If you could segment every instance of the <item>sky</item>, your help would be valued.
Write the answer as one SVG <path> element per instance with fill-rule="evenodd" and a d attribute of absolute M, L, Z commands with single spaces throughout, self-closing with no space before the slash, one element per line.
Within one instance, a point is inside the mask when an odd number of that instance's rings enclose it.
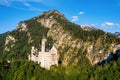
<path fill-rule="evenodd" d="M 0 0 L 0 34 L 5 32 L 14 30 L 19 22 L 22 21 L 27 20 L 34 17 L 39 15 L 43 13 L 44 11 L 48 11 L 52 9 L 58 10 L 60 12 L 65 15 L 66 18 L 72 22 L 73 22 L 79 25 L 87 24 L 100 29 L 104 30 L 104 31 L 113 33 L 116 32 L 120 32 L 120 0 Z"/>

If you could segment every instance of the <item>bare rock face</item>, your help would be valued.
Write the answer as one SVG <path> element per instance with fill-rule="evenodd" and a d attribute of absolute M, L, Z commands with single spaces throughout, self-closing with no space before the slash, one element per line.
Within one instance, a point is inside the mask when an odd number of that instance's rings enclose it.
<path fill-rule="evenodd" d="M 6 41 L 5 41 L 5 51 L 10 51 L 10 48 L 12 48 L 13 47 L 15 42 L 16 42 L 16 39 L 13 36 L 9 35 L 6 37 Z M 10 46 L 9 45 L 10 45 Z M 9 46 L 9 47 L 8 46 Z"/>
<path fill-rule="evenodd" d="M 88 31 L 95 30 L 97 29 L 87 24 L 85 24 L 81 26 L 82 29 Z"/>
<path fill-rule="evenodd" d="M 110 47 L 109 46 L 107 50 L 104 48 L 97 48 L 99 47 L 94 44 L 90 44 L 92 45 L 89 45 L 87 49 L 87 53 L 86 57 L 88 58 L 92 65 L 94 65 L 101 61 L 106 59 L 110 54 L 110 53 L 114 53 L 113 54 L 118 50 L 120 49 L 120 44 L 116 45 L 115 44 L 111 44 Z"/>
<path fill-rule="evenodd" d="M 6 40 L 5 45 L 7 45 L 10 41 L 15 42 L 16 41 L 14 37 L 9 35 L 6 37 Z"/>
<path fill-rule="evenodd" d="M 22 23 L 18 23 L 16 30 L 23 31 L 27 31 L 27 24 L 23 22 Z"/>
<path fill-rule="evenodd" d="M 57 25 L 53 26 L 52 27 L 49 31 L 47 35 L 48 37 L 51 36 L 55 42 L 54 44 L 58 51 L 61 57 L 62 56 L 63 56 L 62 63 L 64 66 L 67 66 L 71 60 L 75 55 L 77 55 L 78 50 L 83 46 L 83 45 L 82 41 L 76 40 L 78 39 L 73 39 L 73 38 L 70 34 L 70 32 L 66 32 L 60 24 L 55 24 Z M 78 58 L 76 58 L 75 60 L 74 58 L 73 64 L 77 64 L 78 60 Z M 62 52 L 66 49 L 68 51 L 64 52 Z M 63 54 L 64 53 L 66 54 Z"/>
<path fill-rule="evenodd" d="M 55 42 L 54 45 L 55 45 L 57 49 L 61 49 L 63 50 L 67 48 L 67 52 L 64 54 L 63 61 L 63 65 L 66 65 L 64 66 L 68 65 L 71 60 L 74 56 L 78 54 L 78 50 L 82 48 L 83 46 L 83 50 L 87 50 L 86 55 L 86 56 L 92 65 L 94 65 L 103 60 L 107 58 L 112 51 L 113 53 L 117 50 L 120 49 L 120 46 L 115 44 L 107 45 L 103 44 L 105 45 L 103 47 L 101 39 L 98 39 L 95 43 L 93 42 L 84 42 L 80 40 L 74 39 L 73 36 L 71 36 L 69 32 L 66 32 L 60 24 L 57 24 L 51 28 L 48 33 L 47 36 L 52 36 L 52 38 L 53 38 Z M 75 62 L 73 60 L 74 65 L 76 61 L 77 64 L 78 58 L 76 58 L 75 60 L 74 58 Z M 61 51 L 61 53 L 60 56 L 62 53 Z"/>
<path fill-rule="evenodd" d="M 31 37 L 31 35 L 28 31 L 27 33 L 28 38 L 29 36 L 28 41 L 28 43 L 32 43 L 33 41 Z"/>
<path fill-rule="evenodd" d="M 51 28 L 53 24 L 57 23 L 56 22 L 53 18 L 52 16 L 48 19 L 44 19 L 36 20 L 42 24 L 40 25 L 42 25 L 48 28 Z"/>
<path fill-rule="evenodd" d="M 94 46 L 96 45 L 92 44 L 88 46 L 87 51 L 87 55 L 86 56 L 90 61 L 92 65 L 96 64 L 100 61 L 102 56 L 98 56 L 101 54 L 102 54 L 103 50 L 99 50 Z"/>
<path fill-rule="evenodd" d="M 37 21 L 41 23 L 41 25 L 43 25 L 45 27 L 50 28 L 54 25 L 52 24 L 56 24 L 57 22 L 55 18 L 59 18 L 58 17 L 62 19 L 64 19 L 64 15 L 55 10 L 52 10 L 46 13 L 45 11 L 41 16 L 44 16 L 42 18 L 38 18 Z"/>
<path fill-rule="evenodd" d="M 28 30 L 27 25 L 28 27 L 27 23 L 23 22 L 19 22 L 21 23 L 18 23 L 16 30 L 19 30 L 21 32 L 22 31 L 27 32 L 27 36 L 29 37 L 28 42 L 28 43 L 32 43 L 33 41 L 31 37 L 30 32 L 28 32 Z"/>
<path fill-rule="evenodd" d="M 114 54 L 118 49 L 119 51 L 120 48 L 120 44 L 117 45 L 113 44 L 112 43 L 111 48 Z"/>

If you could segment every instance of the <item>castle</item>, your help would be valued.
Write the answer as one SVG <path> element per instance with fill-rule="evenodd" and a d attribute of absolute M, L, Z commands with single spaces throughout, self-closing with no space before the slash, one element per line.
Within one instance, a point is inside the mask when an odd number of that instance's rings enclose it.
<path fill-rule="evenodd" d="M 41 51 L 36 52 L 38 51 L 33 47 L 32 46 L 31 53 L 32 54 L 28 55 L 28 59 L 37 63 L 37 64 L 41 63 L 40 64 L 41 67 L 46 69 L 49 70 L 50 70 L 50 66 L 53 65 L 57 65 L 58 67 L 58 59 L 59 57 L 57 53 L 57 49 L 53 46 L 48 45 L 48 46 L 45 45 L 46 39 L 44 38 L 43 37 L 42 42 Z"/>

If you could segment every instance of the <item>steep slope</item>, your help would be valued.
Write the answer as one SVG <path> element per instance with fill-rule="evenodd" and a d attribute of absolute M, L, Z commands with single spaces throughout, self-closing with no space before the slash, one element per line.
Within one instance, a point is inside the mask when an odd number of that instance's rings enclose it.
<path fill-rule="evenodd" d="M 60 63 L 61 61 L 64 66 L 74 65 L 75 66 L 81 65 L 83 66 L 86 64 L 90 64 L 94 65 L 103 60 L 112 52 L 113 53 L 115 53 L 116 50 L 120 49 L 120 39 L 119 39 L 112 35 L 106 33 L 101 30 L 98 29 L 84 30 L 78 25 L 72 23 L 65 18 L 64 15 L 55 10 L 51 10 L 47 12 L 45 12 L 39 16 L 36 17 L 29 20 L 19 22 L 16 29 L 9 34 L 6 38 L 5 46 L 2 58 L 11 59 L 27 59 L 28 54 L 30 54 L 30 52 L 31 46 L 35 46 L 36 48 L 40 48 L 41 46 L 41 42 L 42 36 L 45 36 L 47 39 L 47 43 L 45 44 L 54 44 L 57 49 L 60 56 Z"/>

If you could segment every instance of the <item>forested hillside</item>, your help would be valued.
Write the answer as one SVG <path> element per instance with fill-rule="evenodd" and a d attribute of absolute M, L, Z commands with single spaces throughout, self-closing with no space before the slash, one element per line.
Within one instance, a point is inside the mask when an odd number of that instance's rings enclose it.
<path fill-rule="evenodd" d="M 50 11 L 44 13 L 38 16 L 25 21 L 21 21 L 16 28 L 16 29 L 2 36 L 0 34 L 0 46 L 1 44 L 0 51 L 0 80 L 119 80 L 120 78 L 120 60 L 119 55 L 115 55 L 113 59 L 109 62 L 105 61 L 109 56 L 111 54 L 116 54 L 117 50 L 119 53 L 120 47 L 120 39 L 113 35 L 105 32 L 103 30 L 97 29 L 86 30 L 82 29 L 80 25 L 75 24 L 67 20 L 63 14 L 62 14 L 58 11 L 54 10 L 50 10 Z M 46 45 L 50 44 L 54 45 L 57 49 L 60 56 L 59 59 L 59 63 L 58 67 L 56 66 L 52 66 L 50 70 L 46 70 L 40 67 L 40 65 L 28 60 L 28 56 L 31 52 L 31 47 L 34 45 L 38 52 L 41 47 L 41 41 L 43 36 L 45 36 L 47 40 Z M 104 64 L 100 65 L 97 64 L 100 62 L 104 60 Z"/>
<path fill-rule="evenodd" d="M 2 54 L 4 49 L 5 41 L 6 37 L 9 33 L 10 32 L 5 32 L 7 33 L 0 34 L 0 56 L 4 55 Z"/>

